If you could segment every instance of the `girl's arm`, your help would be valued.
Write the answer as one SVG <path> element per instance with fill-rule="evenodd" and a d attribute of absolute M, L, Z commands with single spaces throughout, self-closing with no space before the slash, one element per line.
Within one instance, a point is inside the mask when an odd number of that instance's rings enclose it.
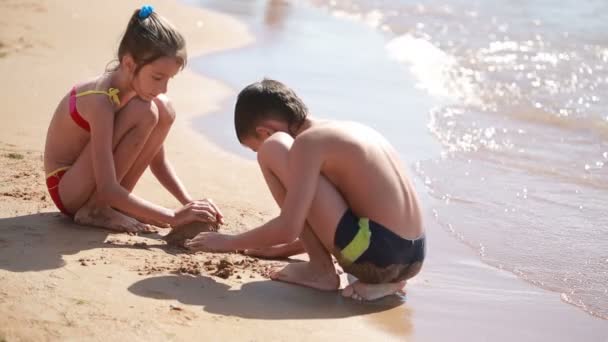
<path fill-rule="evenodd" d="M 160 150 L 154 157 L 150 164 L 150 168 L 153 174 L 165 189 L 171 193 L 183 206 L 193 201 L 190 195 L 185 188 L 174 170 L 171 164 L 167 158 L 164 150 L 164 146 L 161 146 Z"/>
<path fill-rule="evenodd" d="M 164 151 L 164 146 L 161 146 L 160 151 L 156 154 L 151 162 L 150 167 L 151 171 L 161 184 L 166 189 L 183 205 L 192 204 L 202 207 L 213 213 L 213 220 L 217 221 L 218 223 L 223 224 L 223 215 L 215 203 L 210 199 L 206 199 L 199 201 L 194 201 L 183 185 L 175 172 Z"/>
<path fill-rule="evenodd" d="M 114 148 L 113 138 L 114 134 L 114 121 L 115 115 L 112 107 L 104 97 L 96 97 L 84 98 L 80 102 L 88 111 L 94 114 L 88 116 L 91 127 L 91 135 L 92 159 L 94 175 L 97 187 L 97 199 L 100 205 L 106 205 L 120 209 L 139 217 L 147 217 L 162 222 L 172 223 L 175 215 L 173 211 L 146 201 L 132 194 L 121 186 L 117 180 L 116 173 L 116 167 L 126 167 L 122 165 L 115 165 L 113 152 Z M 128 158 L 123 158 L 122 163 L 133 162 L 137 155 L 133 155 Z"/>

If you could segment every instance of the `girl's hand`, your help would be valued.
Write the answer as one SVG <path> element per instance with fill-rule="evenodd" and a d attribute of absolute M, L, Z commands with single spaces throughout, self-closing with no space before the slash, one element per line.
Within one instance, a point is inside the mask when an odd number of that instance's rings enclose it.
<path fill-rule="evenodd" d="M 219 224 L 223 224 L 223 216 L 215 204 L 209 199 L 203 200 L 196 200 L 189 203 L 174 212 L 174 218 L 172 224 L 175 227 L 197 221 Z"/>
<path fill-rule="evenodd" d="M 204 199 L 200 200 L 195 200 L 189 203 L 195 203 L 200 205 L 209 207 L 215 214 L 215 221 L 212 221 L 219 225 L 224 224 L 223 215 L 220 210 L 218 206 L 211 200 L 213 199 Z"/>
<path fill-rule="evenodd" d="M 193 251 L 216 252 L 214 253 L 230 252 L 235 250 L 232 246 L 232 235 L 228 235 L 214 232 L 204 232 L 198 234 L 195 238 L 185 241 L 185 247 Z"/>

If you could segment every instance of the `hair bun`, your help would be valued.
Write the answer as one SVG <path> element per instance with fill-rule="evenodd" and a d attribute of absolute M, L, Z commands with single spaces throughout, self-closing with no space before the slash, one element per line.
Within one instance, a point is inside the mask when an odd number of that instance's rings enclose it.
<path fill-rule="evenodd" d="M 138 14 L 139 19 L 145 19 L 149 17 L 154 11 L 154 10 L 153 6 L 149 5 L 146 5 L 142 6 Z"/>

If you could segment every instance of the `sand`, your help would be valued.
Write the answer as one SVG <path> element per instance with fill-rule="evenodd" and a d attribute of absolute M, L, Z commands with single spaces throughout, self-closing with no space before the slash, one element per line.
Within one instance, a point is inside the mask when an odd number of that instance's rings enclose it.
<path fill-rule="evenodd" d="M 407 340 L 566 340 L 605 341 L 608 334 L 607 324 L 559 301 L 559 295 L 534 288 L 510 274 L 482 265 L 472 252 L 430 223 L 429 239 L 432 252 L 421 274 L 408 284 L 408 304 L 392 299 L 364 305 L 340 298 L 336 293 L 322 292 L 267 280 L 268 272 L 287 261 L 264 261 L 236 254 L 188 254 L 162 240 L 167 230 L 154 234 L 134 236 L 78 226 L 56 212 L 45 189 L 42 168 L 42 154 L 48 122 L 60 97 L 75 83 L 98 74 L 112 58 L 128 17 L 141 1 L 0 0 L 0 71 L 3 76 L 0 142 L 0 306 L 0 341 L 114 340 L 177 341 L 199 339 L 229 341 Z M 222 228 L 233 233 L 263 222 L 278 212 L 254 162 L 225 152 L 191 129 L 192 118 L 215 110 L 236 91 L 217 81 L 196 74 L 187 68 L 172 81 L 169 92 L 179 115 L 165 146 L 178 173 L 195 198 L 212 198 L 221 207 L 226 223 Z M 230 17 L 169 1 L 153 1 L 157 10 L 175 23 L 186 36 L 191 57 L 253 43 L 253 38 L 243 25 Z M 147 173 L 135 189 L 136 194 L 173 209 L 180 205 Z"/>

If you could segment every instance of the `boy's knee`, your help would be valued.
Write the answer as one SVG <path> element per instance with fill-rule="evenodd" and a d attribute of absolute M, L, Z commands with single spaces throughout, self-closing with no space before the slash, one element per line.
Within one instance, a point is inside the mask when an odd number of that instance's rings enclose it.
<path fill-rule="evenodd" d="M 265 164 L 269 158 L 277 159 L 278 158 L 287 158 L 290 149 L 293 143 L 294 139 L 289 134 L 281 132 L 276 132 L 263 143 L 258 150 L 257 153 L 258 162 L 261 164 Z"/>
<path fill-rule="evenodd" d="M 283 132 L 275 132 L 274 134 L 267 139 L 265 143 L 269 143 L 280 144 L 288 149 L 290 148 L 294 141 L 293 137 L 287 133 Z"/>
<path fill-rule="evenodd" d="M 159 125 L 166 127 L 170 127 L 174 122 L 176 117 L 176 113 L 170 100 L 169 97 L 164 94 L 161 94 L 155 98 L 153 101 L 158 109 L 159 122 L 158 120 Z"/>

